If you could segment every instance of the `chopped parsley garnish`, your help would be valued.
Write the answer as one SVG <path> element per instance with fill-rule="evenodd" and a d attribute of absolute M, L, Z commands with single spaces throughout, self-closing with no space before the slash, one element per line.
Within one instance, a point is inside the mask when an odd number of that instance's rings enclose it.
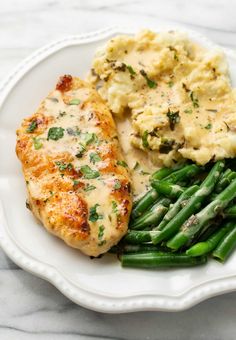
<path fill-rule="evenodd" d="M 133 76 L 137 74 L 136 73 L 132 67 L 131 65 L 126 65 L 126 67 L 131 75 Z"/>
<path fill-rule="evenodd" d="M 82 158 L 84 153 L 85 153 L 86 150 L 84 146 L 82 145 L 84 144 L 79 143 L 78 147 L 78 151 L 75 156 L 78 158 Z"/>
<path fill-rule="evenodd" d="M 87 184 L 86 185 L 83 190 L 86 192 L 92 191 L 92 190 L 96 189 L 96 186 Z"/>
<path fill-rule="evenodd" d="M 79 184 L 81 182 L 77 180 L 73 180 L 73 185 L 75 186 Z"/>
<path fill-rule="evenodd" d="M 110 202 L 112 203 L 112 212 L 116 214 L 118 213 L 118 209 L 117 208 L 118 206 L 116 202 L 114 201 Z"/>
<path fill-rule="evenodd" d="M 210 123 L 208 123 L 205 127 L 205 129 L 211 129 L 212 128 L 212 124 Z"/>
<path fill-rule="evenodd" d="M 145 131 L 144 132 L 142 136 L 142 144 L 144 148 L 148 148 L 149 146 L 148 140 L 147 140 L 149 132 L 147 130 Z"/>
<path fill-rule="evenodd" d="M 41 141 L 42 139 L 41 138 L 33 137 L 33 143 L 35 150 L 38 150 L 42 148 L 43 144 Z"/>
<path fill-rule="evenodd" d="M 137 170 L 140 166 L 139 162 L 136 161 L 135 166 L 134 164 L 133 170 Z"/>
<path fill-rule="evenodd" d="M 33 120 L 29 125 L 26 130 L 27 133 L 31 133 L 37 128 L 38 124 L 37 125 L 37 120 Z"/>
<path fill-rule="evenodd" d="M 206 109 L 206 111 L 214 113 L 215 113 L 219 112 L 215 109 Z"/>
<path fill-rule="evenodd" d="M 66 112 L 64 111 L 59 111 L 59 117 L 62 117 L 66 115 Z"/>
<path fill-rule="evenodd" d="M 172 88 L 174 84 L 173 81 L 170 81 L 166 84 L 168 84 L 169 88 Z"/>
<path fill-rule="evenodd" d="M 174 59 L 177 61 L 179 61 L 179 59 L 177 53 L 175 51 L 174 55 Z"/>
<path fill-rule="evenodd" d="M 91 169 L 88 165 L 85 165 L 81 167 L 80 170 L 84 177 L 84 178 L 88 179 L 92 179 L 96 178 L 100 176 L 100 173 L 96 170 Z"/>
<path fill-rule="evenodd" d="M 94 222 L 95 222 L 99 219 L 102 219 L 103 217 L 103 216 L 98 214 L 97 211 L 98 206 L 99 208 L 99 204 L 96 204 L 90 208 L 89 215 L 89 221 Z"/>
<path fill-rule="evenodd" d="M 121 188 L 121 182 L 118 180 L 116 180 L 114 185 L 114 189 L 118 190 L 119 189 Z"/>
<path fill-rule="evenodd" d="M 68 170 L 72 170 L 73 169 L 73 165 L 70 163 L 66 163 L 58 161 L 55 162 L 55 163 L 58 167 L 60 171 L 64 171 L 68 169 Z"/>
<path fill-rule="evenodd" d="M 106 243 L 106 240 L 101 240 L 103 239 L 105 227 L 102 225 L 99 226 L 98 235 L 98 239 L 100 242 L 99 241 L 98 246 L 101 246 Z"/>
<path fill-rule="evenodd" d="M 194 109 L 195 108 L 198 108 L 199 106 L 199 102 L 197 97 L 195 96 L 193 91 L 191 91 L 190 94 L 190 98 L 193 104 Z"/>
<path fill-rule="evenodd" d="M 145 175 L 150 175 L 150 173 L 143 170 L 142 171 L 141 169 L 140 174 Z"/>
<path fill-rule="evenodd" d="M 99 153 L 92 152 L 94 153 L 90 153 L 89 157 L 90 155 L 90 162 L 94 164 L 97 162 L 100 162 L 102 160 L 98 154 Z"/>
<path fill-rule="evenodd" d="M 117 162 L 117 166 L 118 165 L 125 167 L 128 167 L 128 164 L 124 161 L 118 160 Z"/>
<path fill-rule="evenodd" d="M 78 127 L 74 127 L 76 128 L 67 128 L 66 130 L 69 135 L 76 136 L 80 135 L 81 132 Z"/>
<path fill-rule="evenodd" d="M 169 110 L 168 109 L 167 116 L 169 120 L 170 129 L 173 131 L 175 128 L 175 126 L 178 122 L 179 123 L 180 120 L 179 111 L 174 112 Z"/>
<path fill-rule="evenodd" d="M 82 139 L 82 141 L 86 144 L 84 145 L 88 145 L 92 143 L 97 141 L 97 137 L 95 133 L 84 132 L 86 133 L 81 133 L 80 135 Z"/>
<path fill-rule="evenodd" d="M 48 97 L 47 99 L 51 100 L 53 102 L 59 102 L 59 100 L 57 98 L 53 97 Z"/>
<path fill-rule="evenodd" d="M 175 49 L 173 46 L 168 46 L 169 50 L 173 52 L 174 52 L 174 58 L 177 62 L 179 59 L 177 53 L 176 47 Z"/>
<path fill-rule="evenodd" d="M 100 225 L 99 228 L 98 235 L 98 239 L 101 240 L 102 239 L 104 235 L 104 231 L 105 227 L 102 225 Z"/>
<path fill-rule="evenodd" d="M 53 127 L 49 129 L 47 139 L 50 140 L 50 139 L 56 141 L 60 139 L 64 136 L 64 129 L 60 127 Z"/>
<path fill-rule="evenodd" d="M 165 140 L 162 140 L 160 145 L 159 148 L 159 152 L 163 154 L 168 154 L 173 148 L 174 142 L 173 140 L 169 140 L 163 139 Z"/>
<path fill-rule="evenodd" d="M 72 105 L 76 105 L 80 104 L 80 100 L 78 99 L 73 99 L 67 104 Z"/>
<path fill-rule="evenodd" d="M 140 73 L 146 80 L 147 84 L 149 88 L 155 88 L 157 87 L 157 83 L 149 78 L 147 75 L 147 73 L 142 69 L 141 68 Z"/>
<path fill-rule="evenodd" d="M 186 109 L 185 108 L 184 113 L 188 114 L 192 114 L 192 109 Z"/>

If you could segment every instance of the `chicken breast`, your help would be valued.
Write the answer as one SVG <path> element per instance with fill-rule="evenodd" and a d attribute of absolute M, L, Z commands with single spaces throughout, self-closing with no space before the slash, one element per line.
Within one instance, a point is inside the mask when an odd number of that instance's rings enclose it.
<path fill-rule="evenodd" d="M 77 78 L 72 78 L 69 74 L 61 77 L 55 88 L 41 104 L 36 113 L 24 120 L 21 126 L 17 131 L 16 153 L 21 162 L 29 196 L 29 207 L 33 213 L 43 224 L 47 230 L 65 241 L 68 245 L 79 249 L 84 253 L 91 256 L 97 256 L 107 251 L 120 240 L 127 230 L 129 217 L 132 206 L 130 175 L 120 148 L 115 124 L 109 110 L 97 92 L 86 83 Z"/>

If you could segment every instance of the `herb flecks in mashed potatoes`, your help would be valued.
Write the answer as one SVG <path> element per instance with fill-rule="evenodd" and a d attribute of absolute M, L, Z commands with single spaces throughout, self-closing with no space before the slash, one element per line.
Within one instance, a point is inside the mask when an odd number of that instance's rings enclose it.
<path fill-rule="evenodd" d="M 215 160 L 230 157 L 236 157 L 236 90 L 232 89 L 230 83 L 227 64 L 223 53 L 217 50 L 209 51 L 192 41 L 184 34 L 172 31 L 158 34 L 150 31 L 143 31 L 136 36 L 121 35 L 111 39 L 106 45 L 97 52 L 92 66 L 96 75 L 89 78 L 95 85 L 99 85 L 99 92 L 106 101 L 114 114 L 121 117 L 126 115 L 129 110 L 133 130 L 130 139 L 131 144 L 136 148 L 143 150 L 153 162 L 169 166 L 184 157 L 192 160 L 200 164 L 204 164 L 214 157 Z"/>

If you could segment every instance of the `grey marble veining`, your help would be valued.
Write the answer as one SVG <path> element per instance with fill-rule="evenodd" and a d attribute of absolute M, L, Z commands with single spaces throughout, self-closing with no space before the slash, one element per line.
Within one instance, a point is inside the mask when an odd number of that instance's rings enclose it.
<path fill-rule="evenodd" d="M 150 312 L 116 315 L 103 314 L 90 311 L 76 305 L 67 299 L 50 284 L 25 272 L 19 268 L 0 250 L 0 340 L 40 339 L 45 340 L 64 339 L 69 340 L 74 339 L 151 340 L 183 340 L 187 339 L 196 340 L 232 340 L 236 339 L 236 327 L 235 323 L 236 307 L 236 292 L 217 297 L 204 302 L 187 311 L 176 313 Z M 164 23 L 173 23 L 182 27 L 188 27 L 206 35 L 217 43 L 234 48 L 236 47 L 236 23 L 235 19 L 236 7 L 236 0 L 197 0 L 193 1 L 183 0 L 151 0 L 147 1 L 139 0 L 72 0 L 68 1 L 58 0 L 9 0 L 0 2 L 0 78 L 2 78 L 14 68 L 20 61 L 37 48 L 55 39 L 68 35 L 91 31 L 115 24 L 139 24 L 145 28 L 157 22 Z"/>

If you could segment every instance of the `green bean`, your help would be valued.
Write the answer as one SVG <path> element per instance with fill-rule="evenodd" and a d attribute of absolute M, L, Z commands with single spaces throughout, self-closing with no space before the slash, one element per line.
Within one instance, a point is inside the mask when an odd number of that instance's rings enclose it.
<path fill-rule="evenodd" d="M 159 231 L 159 233 L 154 234 L 151 234 L 152 243 L 155 244 L 158 242 L 158 236 L 161 230 L 165 229 L 164 228 L 177 214 L 186 204 L 190 198 L 199 188 L 197 185 L 194 185 L 185 190 L 176 202 L 170 207 L 168 211 L 165 215 L 163 219 L 157 227 L 152 230 L 155 231 Z"/>
<path fill-rule="evenodd" d="M 139 200 L 132 211 L 131 216 L 133 219 L 142 215 L 151 205 L 155 203 L 155 202 L 159 197 L 159 195 L 155 189 L 151 189 Z"/>
<path fill-rule="evenodd" d="M 231 221 L 227 223 L 222 227 L 218 228 L 207 240 L 203 242 L 199 242 L 195 244 L 190 248 L 186 251 L 186 254 L 190 256 L 199 256 L 207 254 L 214 250 L 218 244 L 224 237 L 227 232 L 230 231 L 235 224 L 235 223 Z"/>
<path fill-rule="evenodd" d="M 224 161 L 218 161 L 212 168 L 210 172 L 201 185 L 199 189 L 192 196 L 187 203 L 179 213 L 169 222 L 155 239 L 155 243 L 158 243 L 164 240 L 166 240 L 173 236 L 180 228 L 185 221 L 193 214 L 200 209 L 202 204 L 206 198 L 212 192 L 217 181 L 224 166 Z"/>
<path fill-rule="evenodd" d="M 224 217 L 229 218 L 236 218 L 236 205 L 232 205 L 234 206 L 229 207 L 223 211 L 225 212 L 223 213 Z"/>
<path fill-rule="evenodd" d="M 159 251 L 162 249 L 159 247 L 155 246 L 151 244 L 118 244 L 117 246 L 113 246 L 109 251 L 110 253 L 121 254 L 135 253 L 139 253 L 146 252 L 144 253 L 150 252 L 154 252 Z"/>
<path fill-rule="evenodd" d="M 193 266 L 197 265 L 206 264 L 207 258 L 203 256 L 201 257 L 190 257 L 185 254 L 179 254 L 159 252 L 147 252 L 149 253 L 135 254 L 129 254 L 121 256 L 121 263 L 123 267 L 147 268 L 171 267 L 180 267 Z"/>
<path fill-rule="evenodd" d="M 150 228 L 158 224 L 162 219 L 165 214 L 168 210 L 167 205 L 168 207 L 171 201 L 167 198 L 163 198 L 157 203 L 148 211 L 140 217 L 138 219 L 131 221 L 130 226 L 129 224 L 130 229 L 140 230 L 141 229 L 145 229 L 143 228 L 148 227 Z"/>
<path fill-rule="evenodd" d="M 134 219 L 140 216 L 156 201 L 159 196 L 159 195 L 155 189 L 152 189 L 146 193 L 137 203 L 132 211 L 131 216 Z M 190 165 L 188 165 L 183 168 L 179 170 L 175 171 L 166 177 L 165 176 L 165 181 L 167 181 L 171 183 L 175 183 L 182 180 L 182 179 L 187 178 L 194 176 L 200 172 L 201 168 L 198 166 L 194 164 Z"/>
<path fill-rule="evenodd" d="M 150 231 L 145 231 L 141 230 L 135 231 L 137 230 L 130 230 L 125 236 L 123 239 L 123 240 L 125 243 L 134 244 L 139 244 L 152 241 L 151 240 Z"/>
<path fill-rule="evenodd" d="M 202 168 L 196 165 L 197 164 L 192 164 L 184 167 L 179 170 L 175 171 L 168 176 L 163 179 L 163 181 L 175 184 L 176 183 L 183 180 L 189 179 L 198 174 L 202 171 Z"/>
<path fill-rule="evenodd" d="M 187 189 L 180 186 L 181 185 L 173 184 L 163 181 L 154 181 L 152 182 L 152 186 L 159 194 L 172 198 L 177 198 Z"/>
<path fill-rule="evenodd" d="M 175 170 L 171 168 L 164 168 L 166 167 L 162 168 L 158 170 L 151 175 L 151 180 L 160 180 L 166 177 L 171 174 Z"/>
<path fill-rule="evenodd" d="M 187 166 L 188 165 L 185 161 L 185 163 L 179 163 L 174 166 L 175 167 L 169 168 L 165 167 L 158 170 L 154 172 L 151 176 L 150 180 L 160 180 L 164 178 L 165 178 L 172 173 L 181 169 Z"/>
<path fill-rule="evenodd" d="M 236 172 L 234 172 L 230 169 L 226 169 L 222 176 L 219 180 L 216 186 L 215 191 L 217 193 L 219 193 L 225 189 L 231 182 L 233 180 L 236 178 Z"/>
<path fill-rule="evenodd" d="M 234 225 L 232 229 L 228 231 L 224 238 L 221 240 L 213 252 L 213 254 L 212 254 L 214 258 L 222 262 L 226 262 L 225 261 L 229 256 L 236 246 L 236 225 L 234 222 Z"/>
<path fill-rule="evenodd" d="M 168 241 L 167 246 L 172 249 L 177 250 L 182 246 L 186 244 L 189 240 L 193 239 L 196 234 L 204 227 L 224 209 L 229 203 L 231 201 L 236 197 L 236 180 L 233 180 L 229 186 L 216 197 L 214 201 L 209 204 L 203 209 L 195 215 L 192 215 L 182 226 L 180 230 L 172 239 Z"/>

